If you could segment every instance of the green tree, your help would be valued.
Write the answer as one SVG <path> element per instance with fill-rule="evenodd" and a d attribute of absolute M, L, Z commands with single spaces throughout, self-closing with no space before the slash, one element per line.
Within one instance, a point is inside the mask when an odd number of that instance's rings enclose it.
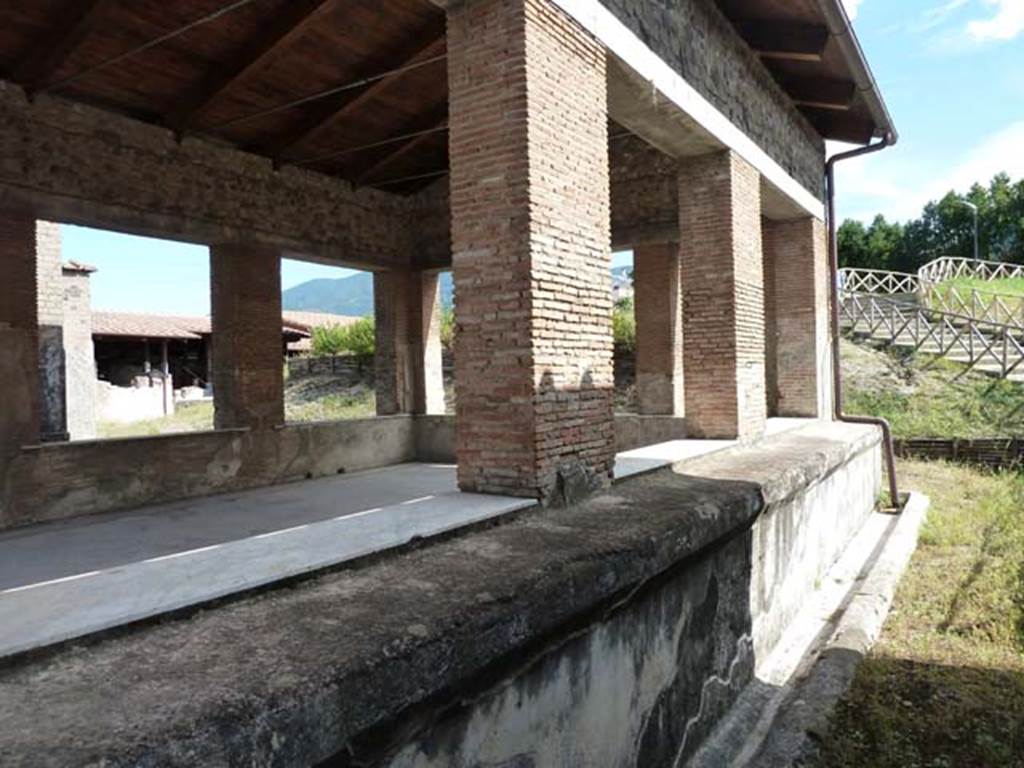
<path fill-rule="evenodd" d="M 956 256 L 968 258 L 973 257 L 973 213 L 963 202 L 967 200 L 978 207 L 979 258 L 1024 263 L 1024 179 L 1014 184 L 1006 173 L 1000 173 L 986 185 L 975 183 L 964 196 L 951 191 L 941 198 L 927 203 L 919 217 L 903 225 L 889 222 L 879 214 L 868 228 L 856 221 L 844 221 L 838 232 L 840 266 L 885 269 L 913 272 L 925 263 L 941 256 Z"/>
<path fill-rule="evenodd" d="M 375 324 L 372 317 L 364 317 L 348 325 L 336 325 L 316 327 L 312 329 L 312 343 L 314 356 L 326 356 L 344 354 L 351 354 L 361 358 L 368 358 L 373 356 L 375 352 Z"/>

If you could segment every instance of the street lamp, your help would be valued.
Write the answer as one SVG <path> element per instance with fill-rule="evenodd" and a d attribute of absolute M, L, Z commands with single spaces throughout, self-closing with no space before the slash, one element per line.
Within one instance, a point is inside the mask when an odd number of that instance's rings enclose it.
<path fill-rule="evenodd" d="M 972 210 L 973 218 L 973 247 L 974 259 L 975 261 L 979 260 L 978 218 L 978 206 L 966 200 L 958 199 L 959 202 Z"/>

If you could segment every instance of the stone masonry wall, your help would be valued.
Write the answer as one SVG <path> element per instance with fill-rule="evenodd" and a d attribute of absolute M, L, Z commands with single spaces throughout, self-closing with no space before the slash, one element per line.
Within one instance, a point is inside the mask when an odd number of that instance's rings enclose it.
<path fill-rule="evenodd" d="M 605 5 L 628 27 L 692 86 L 753 140 L 786 171 L 816 196 L 823 196 L 824 142 L 792 103 L 712 0 L 603 0 Z"/>
<path fill-rule="evenodd" d="M 460 485 L 465 489 L 554 498 L 572 488 L 608 482 L 613 460 L 612 367 L 606 84 L 604 51 L 553 5 L 542 0 L 485 0 L 450 9 L 448 21 L 453 258 L 458 326 L 456 360 L 457 441 Z"/>
<path fill-rule="evenodd" d="M 827 416 L 831 409 L 831 372 L 829 362 L 829 340 L 828 273 L 824 224 L 813 217 L 780 222 L 765 221 L 763 230 L 765 259 L 772 266 L 764 272 L 773 281 L 766 285 L 766 310 L 773 320 L 768 330 L 768 346 L 771 374 L 768 379 L 775 387 L 769 394 L 769 402 L 774 403 L 777 416 L 806 417 Z"/>
<path fill-rule="evenodd" d="M 611 139 L 609 143 L 612 242 L 616 248 L 661 243 L 678 239 L 678 161 L 654 148 L 638 137 L 627 135 Z M 613 124 L 611 131 L 622 130 Z"/>
<path fill-rule="evenodd" d="M 177 143 L 170 131 L 107 112 L 43 95 L 30 104 L 17 86 L 0 82 L 0 207 L 18 206 L 33 210 L 41 218 L 201 242 L 256 242 L 277 246 L 287 251 L 337 258 L 357 266 L 406 265 L 410 257 L 410 201 L 398 196 L 353 186 L 336 178 L 288 167 L 274 172 L 270 160 L 197 139 Z"/>

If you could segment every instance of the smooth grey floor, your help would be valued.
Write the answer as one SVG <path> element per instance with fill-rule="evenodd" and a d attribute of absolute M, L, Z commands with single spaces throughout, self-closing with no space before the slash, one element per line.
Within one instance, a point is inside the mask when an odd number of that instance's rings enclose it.
<path fill-rule="evenodd" d="M 534 505 L 532 500 L 458 492 L 453 466 L 408 464 L 368 472 L 149 507 L 135 512 L 45 525 L 0 537 L 0 657 L 193 605 L 377 552 Z"/>
<path fill-rule="evenodd" d="M 144 507 L 136 510 L 41 525 L 0 535 L 0 657 L 143 619 L 306 573 L 532 506 L 533 500 L 458 492 L 454 465 L 406 464 L 365 472 Z M 618 454 L 614 477 L 620 479 L 732 447 L 735 441 L 676 440 Z M 808 420 L 772 419 L 768 431 L 773 434 L 807 424 Z"/>

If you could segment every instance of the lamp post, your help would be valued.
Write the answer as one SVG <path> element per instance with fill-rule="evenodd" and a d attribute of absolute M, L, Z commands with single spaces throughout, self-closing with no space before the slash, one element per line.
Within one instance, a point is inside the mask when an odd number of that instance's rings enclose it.
<path fill-rule="evenodd" d="M 958 202 L 959 202 L 972 210 L 973 218 L 973 256 L 975 261 L 979 260 L 978 218 L 978 206 L 966 200 L 959 199 Z"/>

